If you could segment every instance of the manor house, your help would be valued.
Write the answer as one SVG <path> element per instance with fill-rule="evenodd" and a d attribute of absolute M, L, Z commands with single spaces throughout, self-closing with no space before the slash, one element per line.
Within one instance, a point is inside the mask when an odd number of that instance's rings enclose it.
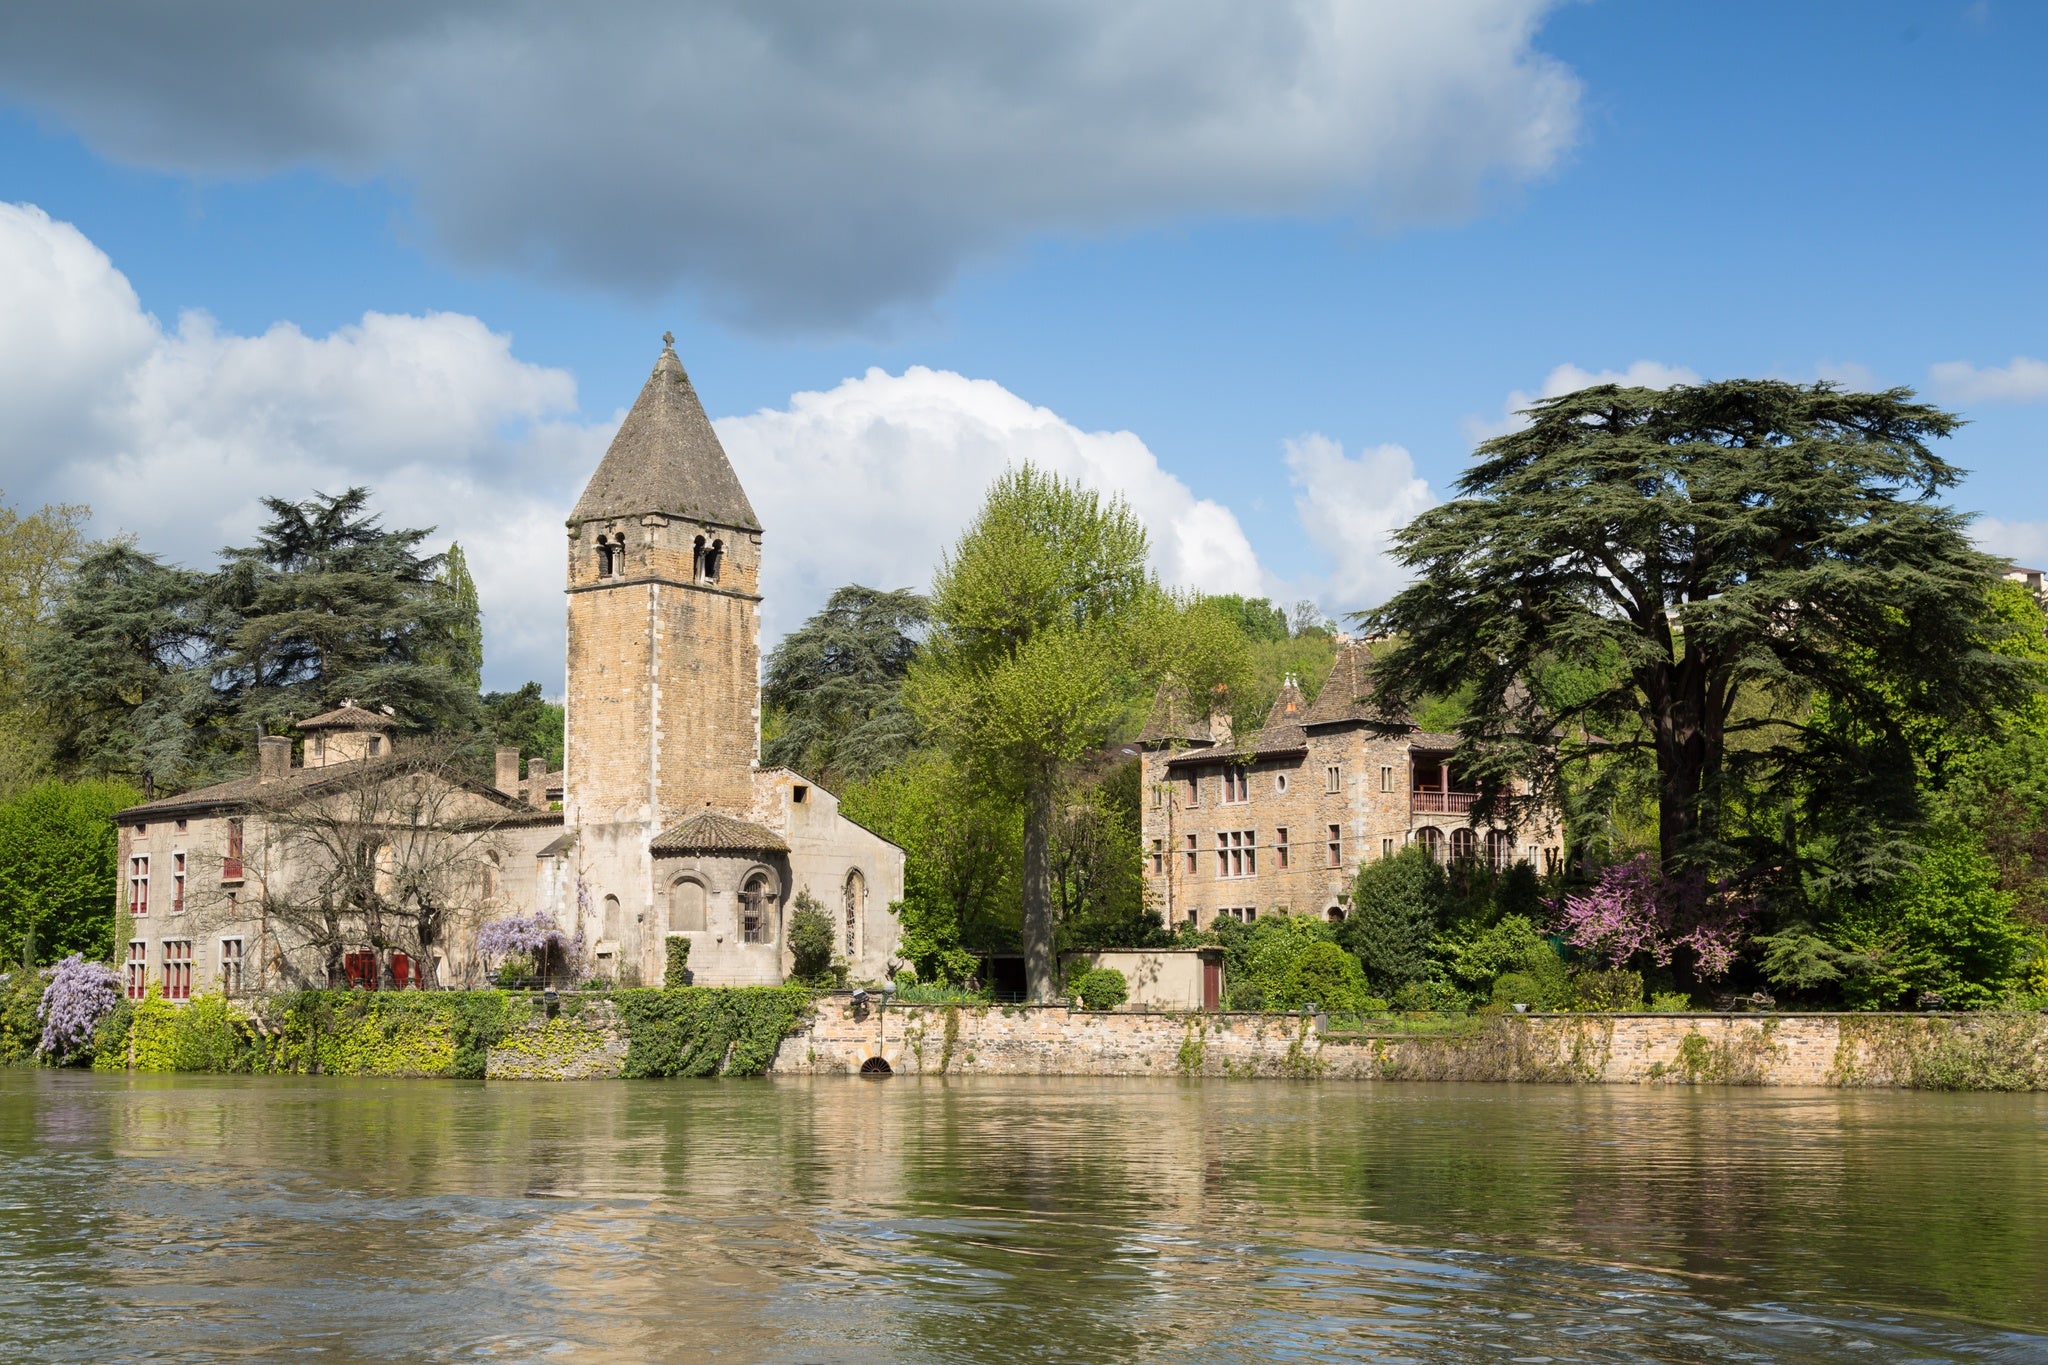
<path fill-rule="evenodd" d="M 1558 867 L 1564 841 L 1555 811 L 1542 810 L 1516 828 L 1472 817 L 1479 792 L 1452 762 L 1456 736 L 1425 732 L 1409 721 L 1378 716 L 1371 705 L 1371 657 L 1364 641 L 1346 641 L 1313 705 L 1289 677 L 1257 732 L 1236 737 L 1221 709 L 1199 716 L 1183 691 L 1162 687 L 1140 738 L 1145 871 L 1155 904 L 1171 927 L 1284 912 L 1343 919 L 1358 867 L 1418 842 L 1440 860 L 1477 856 L 1499 869 L 1523 860 L 1545 873 Z"/>
<path fill-rule="evenodd" d="M 326 983 L 336 961 L 357 985 L 482 984 L 478 930 L 509 919 L 549 919 L 579 951 L 585 972 L 659 985 L 670 934 L 688 938 L 693 979 L 704 984 L 779 984 L 792 968 L 785 935 L 795 897 L 807 891 L 833 918 L 836 952 L 857 979 L 880 979 L 898 943 L 889 905 L 903 896 L 903 851 L 840 814 L 834 796 L 796 772 L 759 765 L 759 618 L 764 531 L 667 337 L 653 371 L 567 520 L 566 756 L 563 772 L 500 750 L 493 784 L 406 768 L 397 718 L 355 701 L 297 724 L 298 737 L 264 736 L 250 776 L 138 805 L 117 816 L 129 994 L 158 982 L 171 999 L 203 987 L 234 992 Z M 423 829 L 463 850 L 433 865 L 436 893 L 448 901 L 447 930 L 401 948 L 384 941 L 308 944 L 306 915 L 284 916 L 276 907 L 313 904 L 344 871 L 326 863 L 301 811 L 363 811 L 354 821 Z M 376 875 L 400 883 L 420 841 L 394 835 Z M 365 804 L 364 792 L 389 790 L 389 799 Z"/>

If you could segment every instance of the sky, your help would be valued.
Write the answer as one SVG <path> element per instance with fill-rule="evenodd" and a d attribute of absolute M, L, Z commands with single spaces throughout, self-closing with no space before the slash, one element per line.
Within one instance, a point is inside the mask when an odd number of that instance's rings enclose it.
<path fill-rule="evenodd" d="M 480 582 L 489 687 L 563 686 L 562 521 L 670 330 L 766 528 L 764 647 L 848 582 L 921 587 L 1005 464 L 1027 459 L 1126 498 L 1149 526 L 1161 576 L 1187 588 L 1313 600 L 1334 617 L 1378 603 L 1402 581 L 1385 552 L 1392 531 L 1448 493 L 1474 447 L 1533 398 L 1609 377 L 1657 385 L 1745 375 L 1915 389 L 1968 418 L 1942 452 L 1970 473 L 1953 495 L 1992 551 L 2048 561 L 2048 498 L 2038 474 L 2048 432 L 2048 6 L 2014 1 L 1675 5 L 1643 0 L 1194 0 L 709 4 L 152 5 L 0 10 L 0 488 L 13 504 L 87 503 L 95 529 L 198 567 L 260 523 L 260 499 L 368 484 L 385 520 L 461 541 Z"/>

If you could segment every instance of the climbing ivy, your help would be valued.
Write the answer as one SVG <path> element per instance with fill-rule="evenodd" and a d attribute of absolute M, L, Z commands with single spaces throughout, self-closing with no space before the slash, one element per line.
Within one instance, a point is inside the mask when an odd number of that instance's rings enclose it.
<path fill-rule="evenodd" d="M 629 1042 L 623 1069 L 625 1078 L 764 1074 L 781 1041 L 810 1009 L 811 993 L 799 987 L 689 988 L 621 991 L 615 997 Z"/>

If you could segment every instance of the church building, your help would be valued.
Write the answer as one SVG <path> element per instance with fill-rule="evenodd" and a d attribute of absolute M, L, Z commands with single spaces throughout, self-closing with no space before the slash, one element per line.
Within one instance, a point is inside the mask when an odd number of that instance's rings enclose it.
<path fill-rule="evenodd" d="M 689 939 L 692 978 L 701 985 L 779 984 L 792 970 L 786 929 L 798 895 L 808 894 L 833 920 L 835 954 L 856 981 L 881 979 L 898 944 L 891 904 L 903 896 L 904 852 L 839 813 L 836 798 L 797 772 L 760 766 L 759 630 L 764 529 L 667 337 L 653 372 L 567 519 L 566 759 L 560 775 L 533 759 L 522 784 L 517 752 L 500 751 L 494 784 L 450 780 L 435 821 L 449 831 L 481 829 L 465 913 L 450 916 L 450 932 L 412 954 L 364 942 L 341 955 L 357 985 L 480 985 L 486 968 L 477 932 L 493 922 L 544 917 L 574 946 L 583 974 L 660 985 L 671 934 Z M 118 816 L 130 994 L 157 983 L 173 999 L 200 988 L 240 991 L 323 983 L 302 935 L 266 908 L 321 871 L 267 835 L 290 823 L 275 813 L 299 801 L 334 802 L 402 765 L 405 741 L 393 716 L 353 703 L 298 724 L 302 738 L 265 737 L 254 775 L 132 807 Z"/>

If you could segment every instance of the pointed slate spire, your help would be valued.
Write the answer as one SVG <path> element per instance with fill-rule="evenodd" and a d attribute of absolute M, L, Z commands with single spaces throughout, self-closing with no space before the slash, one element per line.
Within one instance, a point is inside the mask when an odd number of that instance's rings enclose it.
<path fill-rule="evenodd" d="M 648 380 L 582 494 L 571 516 L 572 523 L 659 513 L 758 532 L 761 526 L 672 345 L 672 336 L 665 334 L 663 349 Z"/>

